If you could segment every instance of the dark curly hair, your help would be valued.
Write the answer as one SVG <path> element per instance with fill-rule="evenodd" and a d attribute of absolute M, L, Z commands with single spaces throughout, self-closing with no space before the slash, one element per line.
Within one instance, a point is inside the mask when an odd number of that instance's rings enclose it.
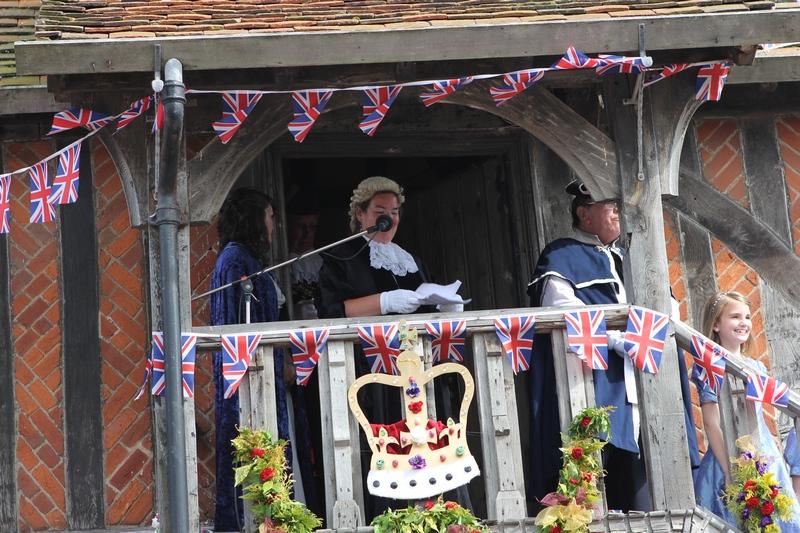
<path fill-rule="evenodd" d="M 264 264 L 268 262 L 270 244 L 265 221 L 265 210 L 272 205 L 272 199 L 263 192 L 249 188 L 239 188 L 230 193 L 220 209 L 217 225 L 220 251 L 231 241 L 240 243 L 247 247 L 250 252 Z"/>

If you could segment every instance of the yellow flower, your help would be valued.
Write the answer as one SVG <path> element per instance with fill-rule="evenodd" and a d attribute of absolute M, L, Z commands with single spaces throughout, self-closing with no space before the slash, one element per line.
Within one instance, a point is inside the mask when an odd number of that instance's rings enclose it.
<path fill-rule="evenodd" d="M 556 505 L 545 508 L 535 517 L 535 524 L 543 529 L 548 528 L 558 522 L 563 522 L 562 531 L 569 532 L 585 531 L 587 527 L 592 521 L 592 511 L 575 503 L 573 498 L 567 505 Z"/>
<path fill-rule="evenodd" d="M 774 524 L 770 524 L 765 527 L 764 532 L 765 533 L 780 533 L 781 530 L 780 527 Z"/>

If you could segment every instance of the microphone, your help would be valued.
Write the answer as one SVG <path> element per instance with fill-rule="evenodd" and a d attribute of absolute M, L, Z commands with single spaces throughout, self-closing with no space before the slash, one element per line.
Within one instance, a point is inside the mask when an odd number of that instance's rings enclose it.
<path fill-rule="evenodd" d="M 370 227 L 365 230 L 369 233 L 380 232 L 386 232 L 390 230 L 393 225 L 393 220 L 389 215 L 383 214 L 377 217 L 375 225 Z"/>

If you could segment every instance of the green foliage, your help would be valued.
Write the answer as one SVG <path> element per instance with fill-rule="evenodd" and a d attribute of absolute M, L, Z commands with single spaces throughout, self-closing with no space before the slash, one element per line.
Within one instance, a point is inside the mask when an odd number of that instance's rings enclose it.
<path fill-rule="evenodd" d="M 321 520 L 317 517 L 302 504 L 291 499 L 290 493 L 293 480 L 286 472 L 285 446 L 286 442 L 282 440 L 273 440 L 270 434 L 264 431 L 254 431 L 248 428 L 241 428 L 238 437 L 233 439 L 234 459 L 238 466 L 234 468 L 235 484 L 243 487 L 243 498 L 251 503 L 251 512 L 259 525 L 259 531 L 294 533 L 309 533 L 321 525 Z"/>
<path fill-rule="evenodd" d="M 395 510 L 389 509 L 382 514 L 374 518 L 371 524 L 374 528 L 375 533 L 484 533 L 489 531 L 470 511 L 451 501 L 444 502 L 441 497 L 436 502 L 429 501 L 420 506 L 410 506 L 405 509 Z"/>
<path fill-rule="evenodd" d="M 607 442 L 599 437 L 610 438 L 610 413 L 614 408 L 609 406 L 588 408 L 581 411 L 571 422 L 568 435 L 562 434 L 562 448 L 563 463 L 559 475 L 559 480 L 556 492 L 546 495 L 540 502 L 546 506 L 537 516 L 535 522 L 540 532 L 546 533 L 586 532 L 592 519 L 592 511 L 601 500 L 601 495 L 597 487 L 597 479 L 604 473 L 599 460 L 599 453 Z"/>

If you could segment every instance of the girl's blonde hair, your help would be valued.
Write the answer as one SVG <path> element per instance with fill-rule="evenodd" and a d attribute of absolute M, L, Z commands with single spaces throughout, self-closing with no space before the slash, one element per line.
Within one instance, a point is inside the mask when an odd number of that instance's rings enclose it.
<path fill-rule="evenodd" d="M 359 210 L 363 212 L 367 210 L 370 202 L 375 195 L 382 193 L 392 193 L 397 197 L 399 206 L 403 204 L 405 200 L 402 187 L 396 182 L 388 178 L 380 176 L 374 176 L 363 179 L 353 191 L 350 201 L 349 209 L 350 225 L 351 232 L 355 233 L 361 230 L 360 224 L 356 216 Z"/>
<path fill-rule="evenodd" d="M 726 306 L 732 303 L 741 303 L 750 307 L 750 303 L 748 299 L 740 293 L 735 291 L 728 291 L 726 292 L 719 292 L 709 299 L 704 308 L 703 315 L 702 328 L 703 334 L 718 344 L 720 344 L 720 338 L 718 332 L 714 331 L 714 327 L 718 322 L 723 313 Z M 741 352 L 744 354 L 749 353 L 752 347 L 752 330 L 751 334 L 741 347 Z"/>

